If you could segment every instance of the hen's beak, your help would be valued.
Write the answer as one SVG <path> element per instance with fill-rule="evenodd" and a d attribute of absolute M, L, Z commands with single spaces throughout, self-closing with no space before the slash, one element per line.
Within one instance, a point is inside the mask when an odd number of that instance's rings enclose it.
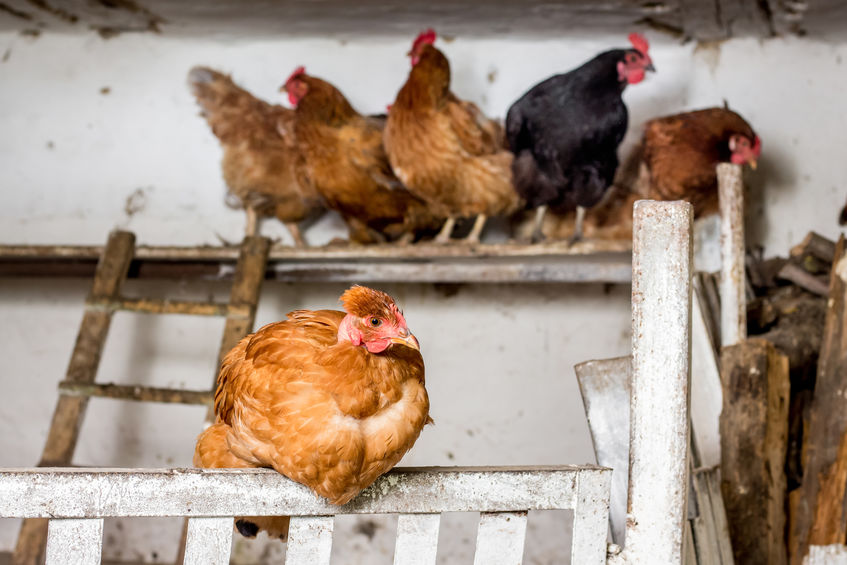
<path fill-rule="evenodd" d="M 757 161 L 755 160 L 750 160 L 749 163 L 751 169 L 755 171 L 757 168 Z"/>
<path fill-rule="evenodd" d="M 410 347 L 416 350 L 420 351 L 420 347 L 418 342 L 414 335 L 409 333 L 404 337 L 392 337 L 390 340 L 391 343 L 405 346 Z"/>
<path fill-rule="evenodd" d="M 651 60 L 645 68 L 645 70 L 653 72 L 656 72 L 656 69 L 652 62 Z"/>

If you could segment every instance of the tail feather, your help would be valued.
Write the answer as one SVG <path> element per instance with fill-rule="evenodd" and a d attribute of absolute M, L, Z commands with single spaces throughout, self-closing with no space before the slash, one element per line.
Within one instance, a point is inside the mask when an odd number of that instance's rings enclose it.
<path fill-rule="evenodd" d="M 524 150 L 515 156 L 512 166 L 514 186 L 517 192 L 525 201 L 528 208 L 535 208 L 539 206 L 556 202 L 559 197 L 559 191 L 555 183 L 541 170 L 530 150 Z"/>

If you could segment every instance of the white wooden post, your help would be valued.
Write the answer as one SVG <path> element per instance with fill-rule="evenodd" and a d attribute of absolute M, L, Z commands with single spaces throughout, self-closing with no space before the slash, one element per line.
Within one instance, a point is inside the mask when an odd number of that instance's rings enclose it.
<path fill-rule="evenodd" d="M 287 565 L 329 565 L 331 551 L 334 520 L 333 516 L 313 516 L 311 517 L 292 517 L 290 521 L 285 563 Z"/>
<path fill-rule="evenodd" d="M 745 259 L 743 188 L 742 170 L 740 165 L 725 163 L 717 165 L 721 225 L 721 278 L 720 283 L 721 305 L 721 342 L 723 346 L 734 345 L 746 338 Z"/>
<path fill-rule="evenodd" d="M 233 518 L 210 517 L 212 518 L 189 518 L 184 561 L 184 565 L 228 565 L 230 561 L 233 529 Z"/>
<path fill-rule="evenodd" d="M 440 514 L 401 514 L 398 518 L 397 533 L 394 557 L 394 565 L 435 565 L 436 561 L 437 547 L 440 523 Z"/>
<path fill-rule="evenodd" d="M 527 512 L 522 512 L 502 513 L 482 513 L 480 517 L 474 561 L 474 565 L 520 565 L 522 561 L 527 521 Z"/>
<path fill-rule="evenodd" d="M 48 535 L 46 551 L 46 565 L 100 565 L 102 546 L 103 518 L 97 519 L 51 519 L 48 524 Z"/>
<path fill-rule="evenodd" d="M 838 545 L 817 546 L 813 545 L 809 547 L 809 554 L 803 559 L 803 565 L 847 565 L 847 546 Z"/>
<path fill-rule="evenodd" d="M 634 208 L 632 308 L 632 362 L 630 481 L 625 551 L 628 562 L 634 565 L 678 565 L 682 563 L 684 526 L 688 485 L 690 330 L 692 264 L 692 206 L 685 202 L 638 201 Z"/>

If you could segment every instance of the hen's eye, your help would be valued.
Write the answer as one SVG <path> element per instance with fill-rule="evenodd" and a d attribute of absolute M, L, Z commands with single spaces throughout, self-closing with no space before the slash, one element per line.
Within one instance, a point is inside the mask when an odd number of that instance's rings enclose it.
<path fill-rule="evenodd" d="M 377 327 L 381 325 L 381 321 L 379 318 L 375 318 L 375 317 L 369 320 L 370 325 L 373 327 Z"/>

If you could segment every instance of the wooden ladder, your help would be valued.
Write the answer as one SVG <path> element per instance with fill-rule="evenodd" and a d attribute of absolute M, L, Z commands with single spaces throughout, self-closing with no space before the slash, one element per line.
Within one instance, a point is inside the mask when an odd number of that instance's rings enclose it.
<path fill-rule="evenodd" d="M 121 288 L 127 276 L 135 251 L 135 235 L 129 232 L 113 231 L 110 236 L 97 265 L 91 291 L 86 301 L 85 311 L 64 379 L 59 385 L 59 395 L 39 467 L 65 467 L 71 464 L 89 398 L 95 396 L 136 401 L 209 405 L 206 421 L 211 421 L 213 414 L 212 403 L 216 377 L 210 391 L 201 391 L 96 383 L 95 379 L 113 314 L 119 310 L 151 314 L 180 314 L 227 317 L 218 356 L 218 367 L 224 355 L 252 330 L 260 292 L 265 273 L 270 243 L 268 239 L 259 237 L 246 237 L 242 243 L 228 303 L 180 301 L 129 298 L 121 295 Z M 41 518 L 24 519 L 12 559 L 12 565 L 39 565 L 44 562 L 48 525 L 48 520 Z"/>

